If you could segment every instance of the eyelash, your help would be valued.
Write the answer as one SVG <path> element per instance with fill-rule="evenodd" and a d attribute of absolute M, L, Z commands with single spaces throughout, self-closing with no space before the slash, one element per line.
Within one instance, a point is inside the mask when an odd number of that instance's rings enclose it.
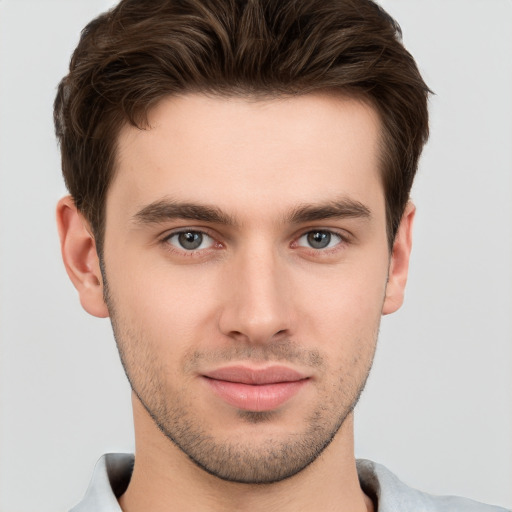
<path fill-rule="evenodd" d="M 199 229 L 182 229 L 166 234 L 161 240 L 161 242 L 167 251 L 185 257 L 202 257 L 208 252 L 222 248 L 223 244 L 217 241 L 215 237 L 206 231 Z M 210 247 L 202 249 L 196 249 L 188 250 L 184 248 L 175 247 L 171 242 L 171 238 L 188 233 L 192 233 L 201 235 L 210 238 L 213 242 Z"/>
<path fill-rule="evenodd" d="M 222 243 L 217 241 L 214 235 L 204 230 L 191 228 L 189 229 L 180 229 L 171 233 L 166 234 L 161 240 L 166 250 L 174 254 L 178 254 L 184 257 L 200 257 L 205 255 L 211 251 L 220 249 L 224 247 Z M 306 231 L 302 231 L 296 236 L 290 244 L 291 249 L 300 248 L 316 256 L 329 255 L 339 250 L 350 242 L 349 235 L 330 228 L 319 228 L 315 229 L 309 229 Z M 201 235 L 210 238 L 213 242 L 210 247 L 202 249 L 192 249 L 188 250 L 184 248 L 179 248 L 170 243 L 171 238 L 187 233 L 192 233 Z M 310 247 L 299 245 L 299 240 L 313 233 L 320 233 L 329 234 L 330 237 L 334 237 L 339 240 L 333 247 L 319 248 Z"/>

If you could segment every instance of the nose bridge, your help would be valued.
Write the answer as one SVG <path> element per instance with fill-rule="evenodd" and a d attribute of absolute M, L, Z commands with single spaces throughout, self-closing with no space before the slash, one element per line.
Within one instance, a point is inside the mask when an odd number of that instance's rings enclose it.
<path fill-rule="evenodd" d="M 230 294 L 224 306 L 221 316 L 221 328 L 224 333 L 233 336 L 243 337 L 248 341 L 255 343 L 263 343 L 269 341 L 277 334 L 289 333 L 291 326 L 289 295 L 289 283 L 285 278 L 283 266 L 276 249 L 267 241 L 255 240 L 239 250 L 235 256 L 229 277 L 230 285 Z"/>

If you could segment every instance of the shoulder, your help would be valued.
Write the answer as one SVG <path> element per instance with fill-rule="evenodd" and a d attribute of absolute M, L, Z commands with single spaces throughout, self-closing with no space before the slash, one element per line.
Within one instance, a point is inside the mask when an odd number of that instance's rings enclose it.
<path fill-rule="evenodd" d="M 411 488 L 399 480 L 393 473 L 383 466 L 368 460 L 357 460 L 358 473 L 362 489 L 378 503 L 378 512 L 425 512 L 510 512 L 510 509 L 480 503 L 469 499 L 453 496 L 436 496 Z"/>

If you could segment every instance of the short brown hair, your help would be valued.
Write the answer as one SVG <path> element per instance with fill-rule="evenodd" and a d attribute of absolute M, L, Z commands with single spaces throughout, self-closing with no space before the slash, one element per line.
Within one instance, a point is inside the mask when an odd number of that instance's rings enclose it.
<path fill-rule="evenodd" d="M 69 74 L 60 82 L 54 106 L 54 119 L 61 150 L 64 179 L 77 207 L 91 223 L 100 256 L 104 234 L 105 198 L 115 167 L 117 136 L 125 122 L 145 129 L 148 111 L 164 96 L 189 92 L 203 92 L 220 95 L 265 96 L 298 95 L 324 90 L 338 91 L 365 97 L 379 112 L 382 124 L 382 177 L 386 200 L 387 236 L 391 247 L 410 192 L 422 148 L 428 136 L 427 88 L 412 57 L 401 44 L 401 28 L 386 12 L 371 0 L 123 0 L 115 8 L 91 21 L 83 30 L 80 41 L 71 58 Z"/>

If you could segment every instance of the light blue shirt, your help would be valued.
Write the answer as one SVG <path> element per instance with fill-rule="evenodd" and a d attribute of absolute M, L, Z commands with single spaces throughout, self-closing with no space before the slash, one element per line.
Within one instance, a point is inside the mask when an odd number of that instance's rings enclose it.
<path fill-rule="evenodd" d="M 362 489 L 377 503 L 378 512 L 512 512 L 512 510 L 484 504 L 468 499 L 451 496 L 436 496 L 415 490 L 402 483 L 396 476 L 383 466 L 367 460 L 357 460 L 357 467 L 358 474 Z M 83 500 L 69 512 L 122 512 L 116 496 L 120 496 L 127 488 L 133 470 L 134 456 L 130 454 L 107 454 L 100 458 L 96 465 L 90 485 Z"/>

